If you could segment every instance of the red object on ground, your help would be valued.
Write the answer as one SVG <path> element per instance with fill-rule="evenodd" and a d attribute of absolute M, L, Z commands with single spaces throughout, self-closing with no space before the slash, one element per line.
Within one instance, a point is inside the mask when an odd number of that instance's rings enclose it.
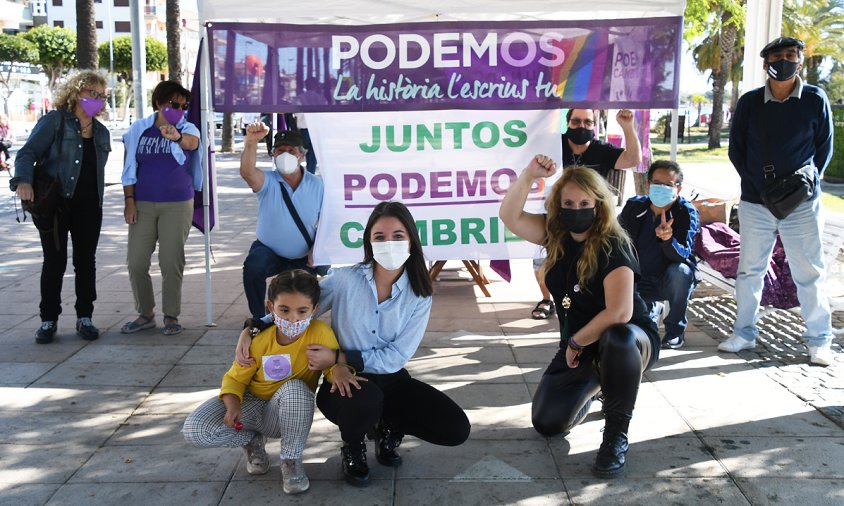
<path fill-rule="evenodd" d="M 234 424 L 234 427 L 236 431 L 240 431 L 242 430 L 244 426 L 242 422 L 239 421 Z"/>

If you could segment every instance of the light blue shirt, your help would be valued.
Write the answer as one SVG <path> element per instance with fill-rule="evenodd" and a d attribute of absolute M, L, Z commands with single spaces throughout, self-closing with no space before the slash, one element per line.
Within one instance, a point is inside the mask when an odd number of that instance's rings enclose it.
<path fill-rule="evenodd" d="M 158 111 L 151 115 L 136 121 L 123 136 L 124 147 L 126 152 L 121 180 L 123 186 L 129 186 L 137 183 L 137 159 L 134 155 L 137 151 L 138 145 L 144 132 L 154 124 Z M 201 191 L 203 183 L 203 174 L 201 162 L 202 145 L 199 129 L 182 117 L 174 127 L 184 135 L 193 135 L 200 138 L 199 144 L 194 156 L 191 157 L 189 170 L 192 176 L 193 187 L 195 191 Z M 170 153 L 178 164 L 184 164 L 187 157 L 178 143 L 172 141 Z"/>
<path fill-rule="evenodd" d="M 315 239 L 318 221 L 323 198 L 323 184 L 322 179 L 306 171 L 294 192 L 290 186 L 275 170 L 264 172 L 264 184 L 256 194 L 258 200 L 257 239 L 272 250 L 276 255 L 288 259 L 298 259 L 308 256 L 309 247 L 287 208 L 282 195 L 279 183 L 284 185 L 311 239 Z"/>
<path fill-rule="evenodd" d="M 319 314 L 331 310 L 332 327 L 343 351 L 359 351 L 363 361 L 363 373 L 390 374 L 401 370 L 415 353 L 424 335 L 428 322 L 432 305 L 432 297 L 419 297 L 413 291 L 405 270 L 393 285 L 391 296 L 379 304 L 371 265 L 356 264 L 352 266 L 336 268 L 320 282 L 321 294 L 319 304 Z"/>

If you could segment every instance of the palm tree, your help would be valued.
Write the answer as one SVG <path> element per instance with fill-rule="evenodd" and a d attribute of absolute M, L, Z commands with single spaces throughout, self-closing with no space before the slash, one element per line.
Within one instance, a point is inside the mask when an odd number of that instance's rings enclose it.
<path fill-rule="evenodd" d="M 96 27 L 94 5 L 94 0 L 76 0 L 77 29 L 77 54 L 78 68 L 94 70 L 98 69 L 98 56 Z"/>
<path fill-rule="evenodd" d="M 166 27 L 167 41 L 168 71 L 169 79 L 174 81 L 181 82 L 182 72 L 181 49 L 180 34 L 180 9 L 178 0 L 166 0 Z"/>
<path fill-rule="evenodd" d="M 844 61 L 844 12 L 844 0 L 786 0 L 783 7 L 783 34 L 802 39 L 805 43 L 803 71 L 805 80 L 811 84 L 817 84 L 820 79 L 820 68 L 825 59 L 830 58 L 836 61 Z"/>

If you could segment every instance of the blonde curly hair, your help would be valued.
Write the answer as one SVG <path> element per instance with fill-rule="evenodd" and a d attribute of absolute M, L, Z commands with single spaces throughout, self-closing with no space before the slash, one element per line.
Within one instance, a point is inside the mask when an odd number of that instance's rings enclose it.
<path fill-rule="evenodd" d="M 564 237 L 570 233 L 559 219 L 559 212 L 561 205 L 561 195 L 563 187 L 570 183 L 574 184 L 595 200 L 595 218 L 591 227 L 582 252 L 577 264 L 577 278 L 580 285 L 585 286 L 587 281 L 594 277 L 598 270 L 599 254 L 602 250 L 607 256 L 614 250 L 620 248 L 624 251 L 632 252 L 631 240 L 616 218 L 615 209 L 616 196 L 612 192 L 603 177 L 595 170 L 581 166 L 569 166 L 564 169 L 562 177 L 553 185 L 545 204 L 547 213 L 545 237 L 542 244 L 547 251 L 547 258 L 543 266 L 543 278 L 549 269 L 564 256 Z"/>
<path fill-rule="evenodd" d="M 70 76 L 57 92 L 54 102 L 55 109 L 60 109 L 64 108 L 70 111 L 74 110 L 79 100 L 79 93 L 84 89 L 92 85 L 97 85 L 106 88 L 107 82 L 104 76 L 97 71 L 89 70 L 82 70 Z"/>

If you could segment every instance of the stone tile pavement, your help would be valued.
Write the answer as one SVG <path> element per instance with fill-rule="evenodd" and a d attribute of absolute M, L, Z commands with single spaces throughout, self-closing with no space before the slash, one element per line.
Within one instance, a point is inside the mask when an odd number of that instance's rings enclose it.
<path fill-rule="evenodd" d="M 468 442 L 458 448 L 440 448 L 409 438 L 401 446 L 405 464 L 397 470 L 382 467 L 372 458 L 373 485 L 355 490 L 341 480 L 338 430 L 317 413 L 305 457 L 312 490 L 300 497 L 283 496 L 277 458 L 268 476 L 248 476 L 240 450 L 196 449 L 185 444 L 178 431 L 184 418 L 198 403 L 216 394 L 221 376 L 231 362 L 234 341 L 246 312 L 239 269 L 254 234 L 255 200 L 238 178 L 236 156 L 223 155 L 218 165 L 221 227 L 214 236 L 212 327 L 205 327 L 203 244 L 198 232 L 189 237 L 181 336 L 165 337 L 156 329 L 124 337 L 118 328 L 134 314 L 124 263 L 126 234 L 118 185 L 107 189 L 103 232 L 98 257 L 98 300 L 93 320 L 104 331 L 99 341 L 85 342 L 73 334 L 73 285 L 70 274 L 63 290 L 64 315 L 56 343 L 35 346 L 40 250 L 34 228 L 2 214 L 0 228 L 0 505 L 120 505 L 339 504 L 351 505 L 508 504 L 841 504 L 844 500 L 844 431 L 833 412 L 843 406 L 841 361 L 827 369 L 810 366 L 795 338 L 800 332 L 800 317 L 780 310 L 764 317 L 762 347 L 735 356 L 716 353 L 716 342 L 731 325 L 734 301 L 722 293 L 701 286 L 691 309 L 692 321 L 684 350 L 663 352 L 660 361 L 645 375 L 630 432 L 631 444 L 627 476 L 610 482 L 593 478 L 589 470 L 601 438 L 600 405 L 566 438 L 541 438 L 530 426 L 530 398 L 558 342 L 558 323 L 532 321 L 528 315 L 537 298 L 529 261 L 514 261 L 514 282 L 507 284 L 490 273 L 492 298 L 484 298 L 457 263 L 449 263 L 437 283 L 432 316 L 424 341 L 408 367 L 412 374 L 448 392 L 467 412 L 474 428 Z M 110 161 L 107 181 L 116 182 L 119 166 Z M 278 455 L 278 440 L 267 445 L 271 456 Z"/>

